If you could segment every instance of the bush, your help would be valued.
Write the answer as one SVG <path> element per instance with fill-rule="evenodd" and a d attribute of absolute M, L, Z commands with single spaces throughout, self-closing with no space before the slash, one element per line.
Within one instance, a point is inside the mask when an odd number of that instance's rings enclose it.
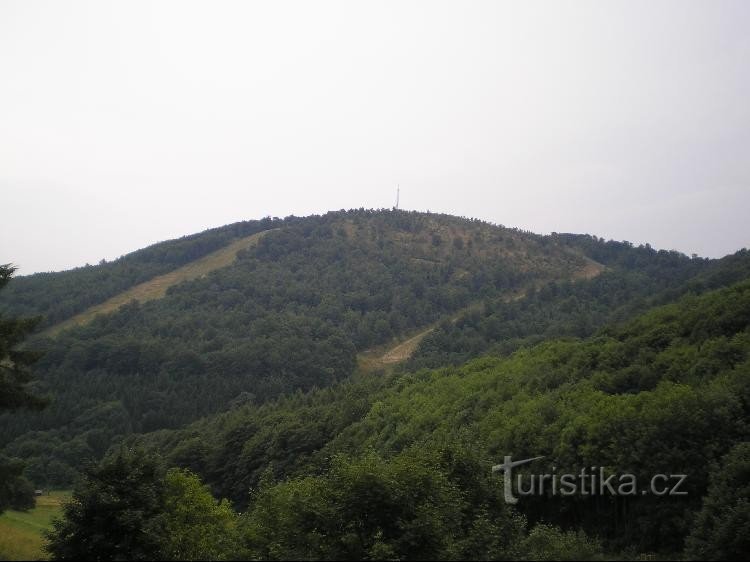
<path fill-rule="evenodd" d="M 521 543 L 519 558 L 526 560 L 572 560 L 598 560 L 602 549 L 599 542 L 588 537 L 581 531 L 575 532 L 571 531 L 565 532 L 554 526 L 538 523 Z"/>

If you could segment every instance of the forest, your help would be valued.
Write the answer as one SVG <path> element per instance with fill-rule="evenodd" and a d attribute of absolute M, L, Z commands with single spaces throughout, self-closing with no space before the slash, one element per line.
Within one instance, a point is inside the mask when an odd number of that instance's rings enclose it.
<path fill-rule="evenodd" d="M 23 400 L 1 405 L 0 467 L 10 484 L 0 492 L 0 507 L 22 508 L 34 487 L 73 487 L 73 497 L 48 535 L 48 551 L 54 559 L 512 559 L 553 560 L 629 559 L 645 556 L 673 559 L 741 559 L 750 548 L 750 306 L 750 254 L 745 249 L 717 261 L 583 235 L 539 235 L 463 218 L 410 212 L 353 210 L 318 216 L 241 223 L 140 251 L 108 264 L 40 277 L 5 279 L 2 296 L 3 355 L 19 367 L 0 384 L 0 397 L 12 386 Z M 99 299 L 213 248 L 212 244 L 269 229 L 254 248 L 240 252 L 232 265 L 170 288 L 163 299 L 129 305 L 51 337 L 43 329 L 81 312 L 86 284 L 129 268 L 142 274 L 109 285 Z M 578 470 L 596 465 L 610 474 L 628 472 L 645 482 L 656 473 L 684 474 L 683 496 L 529 496 L 512 505 L 503 500 L 503 478 L 490 469 L 512 453 L 514 458 L 544 457 L 520 473 Z M 429 326 L 411 356 L 394 365 L 363 369 L 362 356 L 395 344 Z M 33 297 L 44 286 L 46 299 Z"/>
<path fill-rule="evenodd" d="M 457 311 L 484 297 L 505 293 L 533 281 L 567 277 L 580 265 L 581 255 L 533 235 L 472 221 L 412 213 L 358 211 L 263 223 L 287 225 L 266 235 L 255 248 L 240 254 L 233 265 L 170 288 L 164 298 L 143 303 L 129 302 L 112 314 L 99 315 L 89 323 L 48 338 L 43 331 L 34 339 L 34 348 L 44 353 L 35 367 L 37 391 L 54 397 L 49 407 L 38 413 L 0 417 L 4 429 L 0 441 L 9 453 L 27 461 L 26 473 L 40 486 L 66 487 L 76 478 L 78 466 L 101 457 L 111 444 L 129 433 L 179 427 L 207 415 L 247 402 L 260 403 L 282 394 L 327 386 L 354 373 L 358 352 L 385 343 Z M 64 287 L 52 284 L 50 297 L 63 306 Z M 75 271 L 61 275 L 82 275 L 74 283 L 84 286 L 88 273 Z M 247 234 L 246 226 L 222 229 Z M 45 300 L 33 314 L 45 314 Z M 29 313 L 10 306 L 8 314 Z"/>
<path fill-rule="evenodd" d="M 750 281 L 700 295 L 689 295 L 586 339 L 554 339 L 507 355 L 476 358 L 462 366 L 346 381 L 328 389 L 281 399 L 260 408 L 246 406 L 176 432 L 168 431 L 132 438 L 129 447 L 143 448 L 201 476 L 217 496 L 230 498 L 242 513 L 241 526 L 249 557 L 286 559 L 300 557 L 335 559 L 379 557 L 385 553 L 396 558 L 509 558 L 539 532 L 537 548 L 552 549 L 543 556 L 575 558 L 603 550 L 626 557 L 645 552 L 700 559 L 733 558 L 747 549 L 747 497 L 749 450 L 747 446 L 750 396 Z M 686 497 L 528 498 L 511 511 L 499 496 L 503 487 L 490 474 L 489 467 L 509 451 L 522 458 L 545 454 L 556 467 L 605 466 L 612 470 L 627 468 L 641 477 L 668 470 L 686 474 Z M 557 551 L 559 535 L 568 537 L 570 551 Z M 515 543 L 501 530 L 514 525 Z M 427 533 L 409 546 L 416 531 Z M 737 497 L 727 487 L 736 484 Z"/>

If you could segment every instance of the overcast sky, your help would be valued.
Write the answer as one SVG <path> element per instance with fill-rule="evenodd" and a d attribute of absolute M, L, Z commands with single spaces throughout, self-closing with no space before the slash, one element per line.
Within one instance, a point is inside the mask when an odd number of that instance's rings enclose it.
<path fill-rule="evenodd" d="M 392 207 L 400 183 L 402 208 L 464 215 L 540 232 L 584 232 L 718 258 L 750 243 L 750 1 L 446 2 L 185 2 L 89 2 L 0 0 L 0 261 L 20 264 L 20 273 L 62 269 L 114 258 L 154 242 L 245 219 L 316 213 L 349 207 Z"/>

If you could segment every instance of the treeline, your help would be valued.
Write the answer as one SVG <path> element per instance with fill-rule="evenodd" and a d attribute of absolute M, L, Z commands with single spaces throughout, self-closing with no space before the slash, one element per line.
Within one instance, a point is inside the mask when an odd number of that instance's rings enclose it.
<path fill-rule="evenodd" d="M 536 281 L 570 276 L 583 260 L 563 244 L 474 221 L 416 213 L 359 210 L 283 221 L 283 227 L 270 232 L 253 248 L 240 253 L 233 265 L 170 288 L 164 298 L 141 304 L 133 302 L 86 325 L 62 332 L 57 338 L 33 342 L 46 353 L 36 368 L 41 390 L 53 396 L 53 404 L 42 413 L 0 417 L 3 430 L 0 441 L 11 454 L 27 460 L 27 475 L 39 486 L 64 486 L 75 478 L 77 467 L 101 456 L 108 446 L 127 434 L 179 427 L 204 416 L 249 402 L 257 404 L 287 393 L 325 387 L 350 375 L 356 366 L 356 353 L 433 322 L 480 299 L 490 297 Z"/>
<path fill-rule="evenodd" d="M 590 556 L 599 541 L 608 556 L 633 557 L 643 552 L 702 559 L 734 559 L 750 547 L 745 529 L 750 522 L 747 476 L 750 470 L 750 281 L 699 296 L 689 295 L 587 340 L 555 340 L 517 351 L 508 357 L 480 358 L 461 367 L 396 375 L 378 380 L 363 378 L 258 407 L 247 405 L 176 432 L 161 432 L 138 438 L 140 445 L 165 455 L 169 463 L 191 468 L 206 480 L 217 495 L 231 498 L 244 513 L 245 542 L 253 556 L 273 559 L 371 557 L 503 558 L 517 556 L 529 544 L 558 549 L 550 557 Z M 520 459 L 545 455 L 528 469 L 534 473 L 578 473 L 582 467 L 602 467 L 610 474 L 630 473 L 646 484 L 654 474 L 686 474 L 681 496 L 550 496 L 520 498 L 516 514 L 500 501 L 502 479 L 490 476 L 490 467 L 507 455 Z"/>
<path fill-rule="evenodd" d="M 48 537 L 47 549 L 55 560 L 255 560 L 476 559 L 591 560 L 597 556 L 600 545 L 580 532 L 566 532 L 546 524 L 531 525 L 510 506 L 504 505 L 497 488 L 467 449 L 447 448 L 430 453 L 414 451 L 388 463 L 374 454 L 357 460 L 338 456 L 326 477 L 312 477 L 259 488 L 255 494 L 252 511 L 238 515 L 225 500 L 216 501 L 194 473 L 185 469 L 165 469 L 159 458 L 137 449 L 120 448 L 87 472 Z"/>

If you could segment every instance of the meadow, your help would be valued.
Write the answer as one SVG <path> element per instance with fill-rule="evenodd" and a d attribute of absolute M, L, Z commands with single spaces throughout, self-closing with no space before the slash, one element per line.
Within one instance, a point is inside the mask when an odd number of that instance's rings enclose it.
<path fill-rule="evenodd" d="M 63 501 L 70 497 L 70 491 L 53 491 L 48 495 L 43 495 L 36 498 L 36 507 L 26 512 L 9 510 L 0 515 L 0 560 L 36 560 L 49 558 L 43 548 L 44 542 L 43 532 L 50 528 L 52 520 L 60 514 Z"/>

